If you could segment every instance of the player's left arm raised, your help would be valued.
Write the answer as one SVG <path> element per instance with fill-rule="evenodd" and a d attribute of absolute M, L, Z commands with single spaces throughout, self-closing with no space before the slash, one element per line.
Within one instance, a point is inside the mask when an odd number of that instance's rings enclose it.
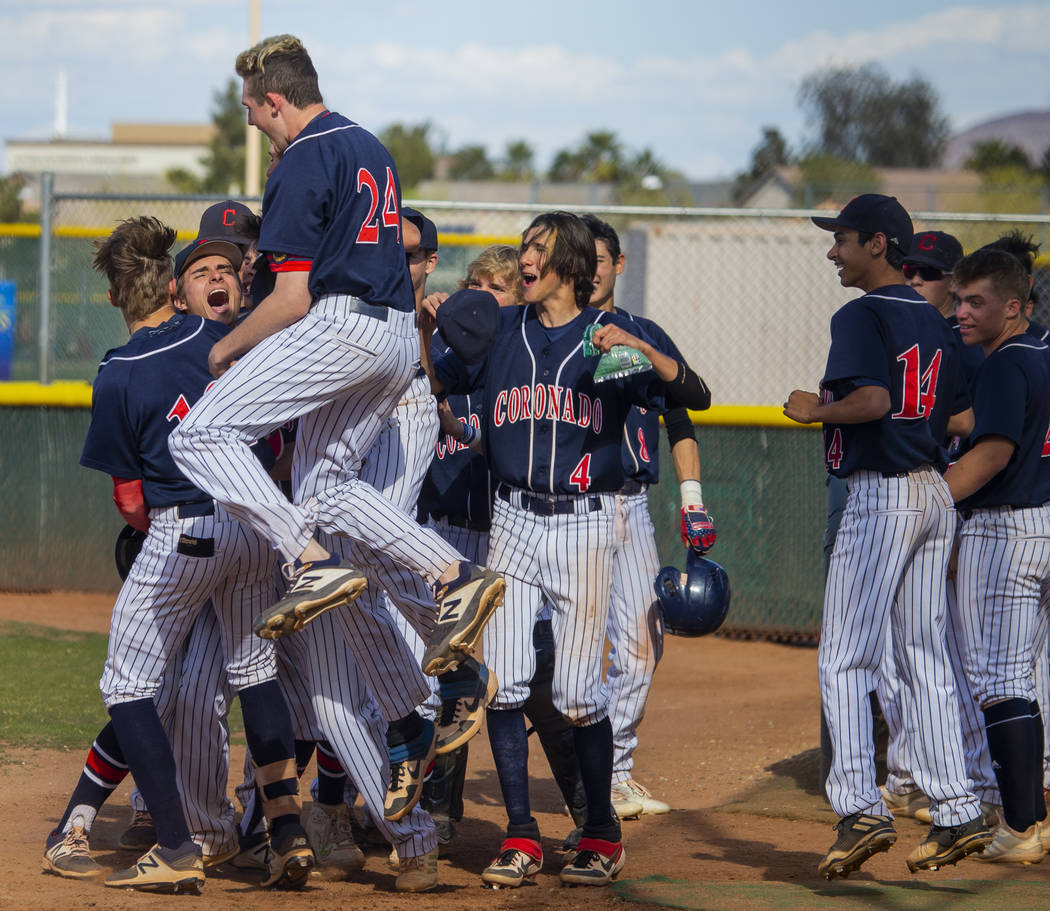
<path fill-rule="evenodd" d="M 669 411 L 664 414 L 664 423 L 671 449 L 672 460 L 680 486 L 681 502 L 681 534 L 684 544 L 702 555 L 713 547 L 717 537 L 713 519 L 704 506 L 701 482 L 701 462 L 693 425 L 685 407 Z"/>

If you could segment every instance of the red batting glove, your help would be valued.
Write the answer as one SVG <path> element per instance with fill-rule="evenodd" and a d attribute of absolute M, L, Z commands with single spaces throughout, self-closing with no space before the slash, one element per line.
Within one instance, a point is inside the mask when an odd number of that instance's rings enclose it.
<path fill-rule="evenodd" d="M 712 520 L 702 505 L 683 506 L 681 513 L 681 535 L 684 543 L 699 554 L 703 554 L 712 548 L 716 541 L 717 533 Z"/>

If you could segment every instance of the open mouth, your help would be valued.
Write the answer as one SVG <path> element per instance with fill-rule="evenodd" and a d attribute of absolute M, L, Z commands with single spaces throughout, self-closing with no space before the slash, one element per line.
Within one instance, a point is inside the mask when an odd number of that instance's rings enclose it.
<path fill-rule="evenodd" d="M 208 293 L 207 300 L 208 307 L 218 311 L 226 309 L 229 304 L 229 292 L 224 288 L 217 288 Z"/>
<path fill-rule="evenodd" d="M 535 283 L 538 279 L 538 276 L 530 272 L 522 272 L 522 281 L 525 288 L 529 287 Z"/>

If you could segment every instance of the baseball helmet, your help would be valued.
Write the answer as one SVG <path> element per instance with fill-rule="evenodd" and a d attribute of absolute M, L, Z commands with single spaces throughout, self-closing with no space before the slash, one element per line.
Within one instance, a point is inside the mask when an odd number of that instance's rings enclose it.
<path fill-rule="evenodd" d="M 656 578 L 654 585 L 666 630 L 672 634 L 688 637 L 697 637 L 716 631 L 723 623 L 728 613 L 730 602 L 730 586 L 727 574 L 722 566 L 696 553 L 691 549 L 687 552 L 686 569 L 683 573 L 675 566 L 662 567 Z"/>
<path fill-rule="evenodd" d="M 118 573 L 122 581 L 126 579 L 131 567 L 138 555 L 146 536 L 146 534 L 126 524 L 117 537 L 115 547 L 115 562 Z"/>

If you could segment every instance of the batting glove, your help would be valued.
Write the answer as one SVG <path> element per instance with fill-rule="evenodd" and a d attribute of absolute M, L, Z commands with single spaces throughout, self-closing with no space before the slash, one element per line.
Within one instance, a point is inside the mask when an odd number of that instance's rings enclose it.
<path fill-rule="evenodd" d="M 681 535 L 684 543 L 699 554 L 707 552 L 715 544 L 717 533 L 712 520 L 702 505 L 682 506 L 681 515 Z"/>

